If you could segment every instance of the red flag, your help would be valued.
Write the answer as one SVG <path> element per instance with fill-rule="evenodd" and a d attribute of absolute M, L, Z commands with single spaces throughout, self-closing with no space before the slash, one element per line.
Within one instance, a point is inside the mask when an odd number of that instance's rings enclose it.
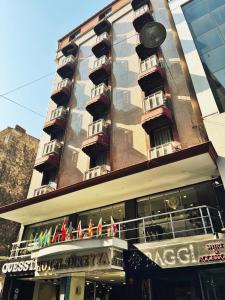
<path fill-rule="evenodd" d="M 77 227 L 77 239 L 82 239 L 82 231 L 81 220 L 80 220 Z"/>
<path fill-rule="evenodd" d="M 111 218 L 111 236 L 115 237 L 117 232 L 117 227 L 114 221 L 112 215 Z"/>
<path fill-rule="evenodd" d="M 51 242 L 54 243 L 58 241 L 59 233 L 59 228 L 60 224 L 57 224 L 55 228 L 55 229 Z"/>
<path fill-rule="evenodd" d="M 66 237 L 67 227 L 67 221 L 65 218 L 62 226 L 61 229 L 61 241 L 65 241 Z"/>

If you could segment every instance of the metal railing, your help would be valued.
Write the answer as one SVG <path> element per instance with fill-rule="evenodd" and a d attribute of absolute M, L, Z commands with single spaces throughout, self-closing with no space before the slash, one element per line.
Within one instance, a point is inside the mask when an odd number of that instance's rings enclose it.
<path fill-rule="evenodd" d="M 44 185 L 34 190 L 34 196 L 38 196 L 44 194 L 46 194 L 47 193 L 55 190 L 55 188 L 49 185 Z"/>
<path fill-rule="evenodd" d="M 96 43 L 100 43 L 102 41 L 106 39 L 109 40 L 110 37 L 108 33 L 106 32 L 102 33 L 101 35 L 97 36 L 96 41 Z"/>
<path fill-rule="evenodd" d="M 106 165 L 100 165 L 102 166 L 97 166 L 86 171 L 85 170 L 84 176 L 84 180 L 87 180 L 93 178 L 109 173 L 111 169 L 110 166 Z"/>
<path fill-rule="evenodd" d="M 59 61 L 59 65 L 57 66 L 61 67 L 69 63 L 75 63 L 76 61 L 75 57 L 72 55 L 70 55 L 66 57 L 64 55 Z"/>
<path fill-rule="evenodd" d="M 98 59 L 94 61 L 93 70 L 98 68 L 105 64 L 108 64 L 110 62 L 109 58 L 105 55 L 103 56 L 102 56 Z"/>
<path fill-rule="evenodd" d="M 51 111 L 50 116 L 48 119 L 49 121 L 52 120 L 57 119 L 55 118 L 65 119 L 66 113 L 66 109 L 62 106 L 59 107 Z"/>
<path fill-rule="evenodd" d="M 141 61 L 140 64 L 140 71 L 143 72 L 144 72 L 150 69 L 159 65 L 159 61 L 157 55 L 153 55 L 151 56 L 146 59 Z"/>
<path fill-rule="evenodd" d="M 218 209 L 206 206 L 198 206 L 185 209 L 162 213 L 154 214 L 148 216 L 125 221 L 102 225 L 101 233 L 98 226 L 89 227 L 79 230 L 73 230 L 62 242 L 61 234 L 58 234 L 56 239 L 52 234 L 44 244 L 38 243 L 38 239 L 18 242 L 13 243 L 12 246 L 10 258 L 15 259 L 29 256 L 34 251 L 44 247 L 67 242 L 83 240 L 84 239 L 91 239 L 109 237 L 117 237 L 131 242 L 132 243 L 143 243 L 168 239 L 173 239 L 181 237 L 186 237 L 198 235 L 214 234 L 215 232 L 219 232 L 224 227 L 220 212 Z"/>
<path fill-rule="evenodd" d="M 146 4 L 142 6 L 138 9 L 134 11 L 134 18 L 136 18 L 142 15 L 147 12 L 150 12 L 149 6 Z"/>
<path fill-rule="evenodd" d="M 44 143 L 43 156 L 46 155 L 53 153 L 55 153 L 59 154 L 60 150 L 62 146 L 58 140 L 53 140 L 49 142 L 45 144 Z"/>
<path fill-rule="evenodd" d="M 144 98 L 143 103 L 143 107 L 145 112 L 149 111 L 164 104 L 165 104 L 164 95 L 163 91 L 159 91 L 155 93 L 148 96 Z"/>
<path fill-rule="evenodd" d="M 97 134 L 102 133 L 107 133 L 107 129 L 108 125 L 106 121 L 104 119 L 100 119 L 88 125 L 88 137 L 90 137 Z"/>
<path fill-rule="evenodd" d="M 56 89 L 58 90 L 65 87 L 69 88 L 70 87 L 72 83 L 70 79 L 67 78 L 63 80 L 57 83 L 59 84 L 56 85 Z"/>
<path fill-rule="evenodd" d="M 154 147 L 149 150 L 149 160 L 162 156 L 175 152 L 181 150 L 181 145 L 177 142 L 168 142 L 170 143 L 165 143 L 165 144 Z"/>
<path fill-rule="evenodd" d="M 102 94 L 104 94 L 108 93 L 108 87 L 103 83 L 100 84 L 91 89 L 91 98 L 93 98 Z"/>

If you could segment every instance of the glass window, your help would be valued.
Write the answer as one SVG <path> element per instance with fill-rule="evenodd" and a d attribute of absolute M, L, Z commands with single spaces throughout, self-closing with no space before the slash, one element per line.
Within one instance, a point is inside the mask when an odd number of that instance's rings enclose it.
<path fill-rule="evenodd" d="M 225 90 L 224 79 L 225 61 L 224 57 L 225 49 L 225 0 L 192 0 L 182 7 L 186 20 L 188 24 L 201 59 L 211 88 L 220 113 L 225 111 Z"/>
<path fill-rule="evenodd" d="M 162 127 L 164 128 L 157 129 L 152 131 L 151 135 L 152 139 L 152 146 L 154 147 L 165 144 L 172 141 L 173 140 L 172 136 L 172 132 L 170 127 Z"/>

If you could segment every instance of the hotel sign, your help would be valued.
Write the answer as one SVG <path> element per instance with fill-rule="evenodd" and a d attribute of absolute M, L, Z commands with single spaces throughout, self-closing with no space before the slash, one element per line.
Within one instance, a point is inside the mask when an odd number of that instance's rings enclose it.
<path fill-rule="evenodd" d="M 96 251 L 91 253 L 86 252 L 81 254 L 75 254 L 52 257 L 46 259 L 40 258 L 26 260 L 16 261 L 9 261 L 5 263 L 2 267 L 2 273 L 7 274 L 14 275 L 22 273 L 23 274 L 27 272 L 35 272 L 35 276 L 59 273 L 70 272 L 85 271 L 100 270 L 98 269 L 122 268 L 121 256 L 121 252 L 113 248 L 109 248 L 104 250 L 94 250 Z"/>
<path fill-rule="evenodd" d="M 199 266 L 208 264 L 221 263 L 225 263 L 225 239 L 220 239 L 216 240 L 200 241 L 195 241 L 191 243 L 187 243 L 167 245 L 162 246 L 158 247 L 152 247 L 152 243 L 148 243 L 149 247 L 145 244 L 136 244 L 135 246 L 148 257 L 157 266 L 161 268 L 170 268 L 192 266 Z"/>

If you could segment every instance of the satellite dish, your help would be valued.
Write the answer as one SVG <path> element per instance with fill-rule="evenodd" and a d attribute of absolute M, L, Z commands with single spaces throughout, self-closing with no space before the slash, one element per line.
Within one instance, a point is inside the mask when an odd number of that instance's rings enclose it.
<path fill-rule="evenodd" d="M 165 40 L 167 34 L 166 31 L 165 27 L 160 23 L 156 22 L 147 22 L 149 23 L 145 24 L 141 30 L 140 35 L 140 42 L 147 48 L 155 48 L 161 45 Z"/>

